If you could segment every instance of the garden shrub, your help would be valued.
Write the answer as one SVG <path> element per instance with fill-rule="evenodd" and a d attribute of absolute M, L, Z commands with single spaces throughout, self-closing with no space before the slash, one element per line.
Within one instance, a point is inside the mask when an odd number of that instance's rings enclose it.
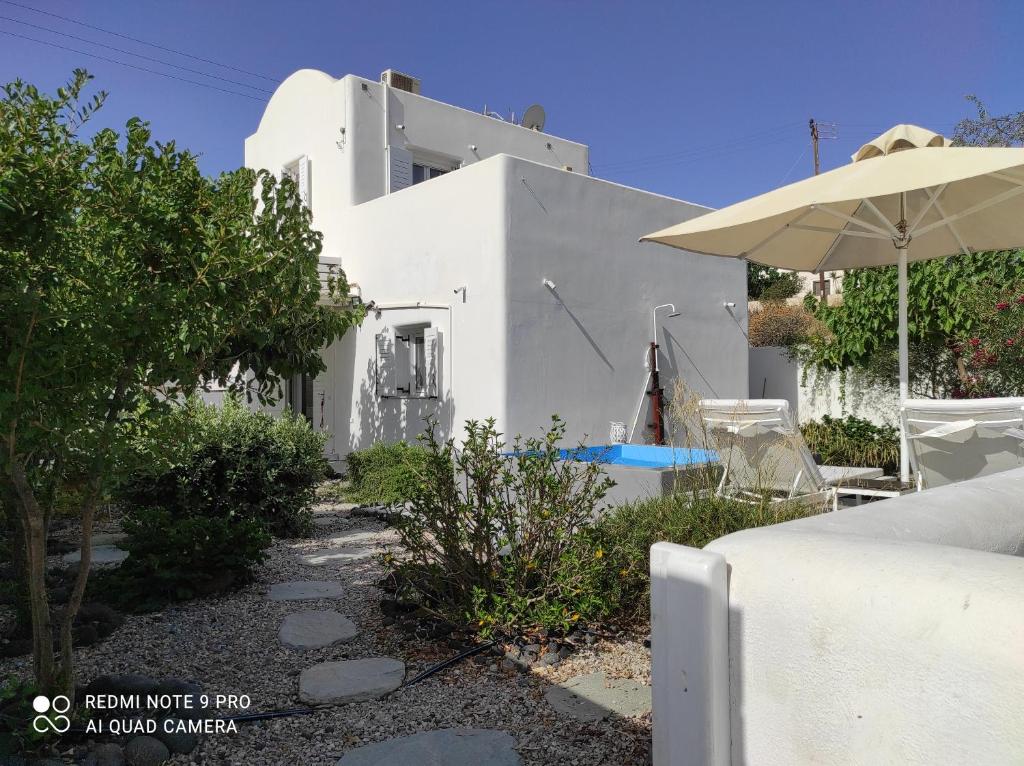
<path fill-rule="evenodd" d="M 373 504 L 392 505 L 406 502 L 412 498 L 417 484 L 426 464 L 427 453 L 422 447 L 401 442 L 391 444 L 377 443 L 367 449 L 350 453 L 347 457 L 349 488 L 348 497 L 355 502 Z"/>
<path fill-rule="evenodd" d="M 452 440 L 439 441 L 432 421 L 422 439 L 425 448 L 423 472 L 406 510 L 395 522 L 403 551 L 399 558 L 390 558 L 400 593 L 451 620 L 470 623 L 485 633 L 537 626 L 564 630 L 576 622 L 608 613 L 601 592 L 594 587 L 604 572 L 603 552 L 586 532 L 592 527 L 596 509 L 613 482 L 605 476 L 599 464 L 560 460 L 559 444 L 565 433 L 565 424 L 555 416 L 544 438 L 514 439 L 509 452 L 491 420 L 466 422 L 466 438 L 459 449 Z"/>
<path fill-rule="evenodd" d="M 898 468 L 900 457 L 899 429 L 889 425 L 876 425 L 869 421 L 852 416 L 833 418 L 826 415 L 819 421 L 809 421 L 801 426 L 801 431 L 809 449 L 816 455 L 822 464 L 881 468 L 887 473 L 894 473 Z"/>
<path fill-rule="evenodd" d="M 251 411 L 234 398 L 228 398 L 220 408 L 193 398 L 173 417 L 168 429 L 182 435 L 183 442 L 170 462 L 136 470 L 122 491 L 122 497 L 132 506 L 165 508 L 177 516 L 225 517 L 234 514 L 263 521 L 274 536 L 295 537 L 308 533 L 311 527 L 311 510 L 317 483 L 325 476 L 326 464 L 323 454 L 324 436 L 314 431 L 304 419 L 288 411 L 278 417 Z"/>
<path fill-rule="evenodd" d="M 271 538 L 264 521 L 256 517 L 227 513 L 220 515 L 179 515 L 161 508 L 140 508 L 130 512 L 122 524 L 128 538 L 122 545 L 130 555 L 116 570 L 101 572 L 92 579 L 103 598 L 128 611 L 143 612 L 159 609 L 170 602 L 210 595 L 243 585 L 251 580 L 254 567 L 265 560 Z"/>
<path fill-rule="evenodd" d="M 819 336 L 824 332 L 822 324 L 802 305 L 788 305 L 777 303 L 765 303 L 762 307 L 750 313 L 748 323 L 748 337 L 750 346 L 755 347 L 775 346 L 788 348 L 804 344 Z"/>
<path fill-rule="evenodd" d="M 602 576 L 594 582 L 602 591 L 602 602 L 612 607 L 609 611 L 622 620 L 644 619 L 649 615 L 650 549 L 654 543 L 663 541 L 699 548 L 722 536 L 748 528 L 770 525 L 818 513 L 821 507 L 792 502 L 747 502 L 695 492 L 684 492 L 635 502 L 612 508 L 589 533 L 592 544 L 602 551 L 605 564 Z"/>

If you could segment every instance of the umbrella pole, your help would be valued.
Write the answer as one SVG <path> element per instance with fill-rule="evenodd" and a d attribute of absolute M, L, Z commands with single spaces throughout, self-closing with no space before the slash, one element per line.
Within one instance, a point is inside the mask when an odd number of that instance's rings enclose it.
<path fill-rule="evenodd" d="M 909 359 L 908 336 L 908 256 L 907 245 L 898 248 L 898 339 L 900 416 L 900 478 L 903 483 L 909 482 L 909 455 L 907 439 L 902 416 L 902 407 L 909 394 Z"/>

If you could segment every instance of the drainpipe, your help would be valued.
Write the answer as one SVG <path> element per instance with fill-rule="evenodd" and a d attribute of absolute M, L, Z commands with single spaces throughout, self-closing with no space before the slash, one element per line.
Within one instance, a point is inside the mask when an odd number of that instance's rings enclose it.
<path fill-rule="evenodd" d="M 383 99 L 383 164 L 384 176 L 383 183 L 384 195 L 391 194 L 390 182 L 389 129 L 390 125 L 389 104 L 389 87 L 387 83 L 382 80 L 381 84 Z"/>

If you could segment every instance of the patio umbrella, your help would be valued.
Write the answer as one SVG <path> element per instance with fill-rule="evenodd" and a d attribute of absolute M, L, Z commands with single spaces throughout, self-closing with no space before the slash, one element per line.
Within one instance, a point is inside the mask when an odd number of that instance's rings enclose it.
<path fill-rule="evenodd" d="M 908 393 L 907 262 L 959 254 L 1024 246 L 1024 148 L 954 147 L 941 135 L 913 125 L 898 125 L 856 151 L 851 163 L 640 238 L 703 254 L 746 259 L 770 266 L 801 271 L 823 271 L 898 264 L 899 382 L 901 404 Z M 910 479 L 905 435 L 901 433 L 901 479 Z"/>

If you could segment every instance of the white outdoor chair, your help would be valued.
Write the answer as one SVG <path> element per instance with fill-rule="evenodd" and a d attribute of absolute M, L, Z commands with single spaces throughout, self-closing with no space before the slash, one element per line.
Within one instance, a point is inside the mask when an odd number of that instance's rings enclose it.
<path fill-rule="evenodd" d="M 781 499 L 800 499 L 804 501 L 830 503 L 833 509 L 838 508 L 838 495 L 878 494 L 877 491 L 862 491 L 858 488 L 842 486 L 844 482 L 878 478 L 884 473 L 880 468 L 825 466 L 817 465 L 790 413 L 787 400 L 701 400 L 700 409 L 704 427 L 718 453 L 723 472 L 718 489 L 718 494 L 735 497 L 763 497 L 766 492 Z"/>
<path fill-rule="evenodd" d="M 918 490 L 927 489 L 1024 466 L 1024 397 L 1007 397 L 970 400 L 907 400 L 901 409 L 901 416 L 907 436 L 911 466 L 916 475 Z"/>

